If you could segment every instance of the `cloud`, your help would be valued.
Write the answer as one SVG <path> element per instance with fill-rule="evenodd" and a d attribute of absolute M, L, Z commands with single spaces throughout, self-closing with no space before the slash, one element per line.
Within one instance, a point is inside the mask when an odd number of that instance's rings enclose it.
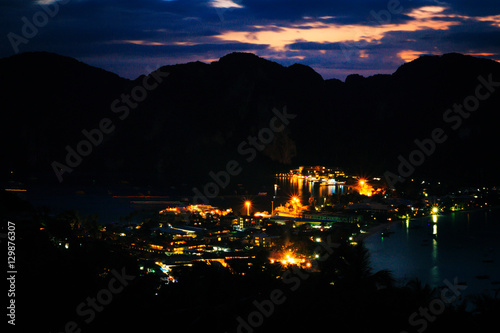
<path fill-rule="evenodd" d="M 158 61 L 170 64 L 199 60 L 213 60 L 233 51 L 248 51 L 285 65 L 300 62 L 311 66 L 324 75 L 342 77 L 350 70 L 366 74 L 378 71 L 386 73 L 396 70 L 397 66 L 421 54 L 459 52 L 495 58 L 500 52 L 500 2 L 496 0 L 469 1 L 463 0 L 445 2 L 433 0 L 392 0 L 208 0 L 71 0 L 60 6 L 59 13 L 40 29 L 38 34 L 19 47 L 21 51 L 49 51 L 71 56 L 131 78 L 144 73 L 144 68 Z M 0 3 L 0 37 L 11 32 L 21 34 L 24 16 L 29 20 L 47 3 L 54 5 L 54 0 L 34 0 L 30 1 L 4 0 Z M 14 50 L 5 36 L 0 42 L 0 57 L 11 56 Z M 134 61 L 139 65 L 134 69 Z"/>
<path fill-rule="evenodd" d="M 209 2 L 209 3 L 211 7 L 220 8 L 245 8 L 240 3 L 230 0 L 213 0 Z"/>
<path fill-rule="evenodd" d="M 455 12 L 461 15 L 474 16 L 478 16 L 482 17 L 492 15 L 496 15 L 500 14 L 500 2 L 496 0 L 483 0 L 479 1 L 467 0 L 455 0 L 447 2 L 450 7 L 452 7 Z"/>
<path fill-rule="evenodd" d="M 405 15 L 413 19 L 400 23 L 392 23 L 385 21 L 381 24 L 348 24 L 326 23 L 321 21 L 298 23 L 287 26 L 281 27 L 275 25 L 259 26 L 253 26 L 258 30 L 254 31 L 226 31 L 216 37 L 224 41 L 233 41 L 250 42 L 258 44 L 269 44 L 271 48 L 277 51 L 284 51 L 288 45 L 297 43 L 299 41 L 306 41 L 314 44 L 317 49 L 319 43 L 324 43 L 327 48 L 333 43 L 348 42 L 375 42 L 379 41 L 388 33 L 394 31 L 403 31 L 412 32 L 422 30 L 448 30 L 451 26 L 460 24 L 458 22 L 442 19 L 448 17 L 443 13 L 447 7 L 432 6 L 413 9 Z"/>

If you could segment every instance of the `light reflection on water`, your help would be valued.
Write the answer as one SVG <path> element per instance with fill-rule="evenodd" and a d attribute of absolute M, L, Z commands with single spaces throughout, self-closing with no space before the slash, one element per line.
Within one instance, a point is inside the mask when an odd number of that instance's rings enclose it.
<path fill-rule="evenodd" d="M 381 238 L 379 234 L 375 234 L 365 240 L 365 245 L 370 251 L 373 270 L 389 269 L 400 282 L 404 283 L 413 278 L 417 277 L 432 287 L 442 286 L 445 279 L 452 281 L 456 276 L 460 282 L 467 283 L 468 287 L 464 293 L 469 294 L 486 292 L 491 294 L 500 287 L 500 244 L 498 240 L 500 236 L 500 209 L 493 209 L 480 211 L 453 213 L 449 215 L 442 215 L 430 216 L 413 220 L 404 220 L 393 225 L 390 230 L 394 232 L 390 237 Z"/>
<path fill-rule="evenodd" d="M 316 200 L 318 204 L 324 204 L 325 200 L 328 196 L 347 194 L 348 186 L 341 184 L 327 184 L 302 178 L 294 177 L 277 177 L 276 181 L 279 188 L 278 193 L 286 197 L 297 196 L 301 199 L 303 203 L 307 203 L 310 197 L 313 196 Z"/>

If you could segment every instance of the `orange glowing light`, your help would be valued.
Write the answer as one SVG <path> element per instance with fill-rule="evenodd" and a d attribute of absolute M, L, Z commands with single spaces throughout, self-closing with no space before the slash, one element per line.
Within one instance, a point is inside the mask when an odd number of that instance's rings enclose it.
<path fill-rule="evenodd" d="M 356 190 L 360 193 L 359 194 L 367 196 L 372 196 L 374 189 L 371 185 L 369 185 L 365 179 L 360 179 L 358 182 L 358 186 L 356 186 Z"/>
<path fill-rule="evenodd" d="M 312 267 L 311 261 L 308 261 L 304 255 L 296 254 L 291 250 L 281 251 L 282 252 L 273 253 L 269 259 L 271 264 L 276 263 L 281 264 L 284 268 L 291 266 L 298 266 L 304 268 L 308 268 Z"/>
<path fill-rule="evenodd" d="M 245 201 L 245 205 L 247 209 L 247 215 L 250 215 L 249 211 L 251 204 L 251 202 L 249 201 Z"/>

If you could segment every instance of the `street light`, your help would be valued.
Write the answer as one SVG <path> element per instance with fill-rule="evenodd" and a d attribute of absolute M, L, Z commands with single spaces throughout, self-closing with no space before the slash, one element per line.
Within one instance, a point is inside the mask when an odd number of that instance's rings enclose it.
<path fill-rule="evenodd" d="M 247 216 L 251 215 L 249 214 L 249 210 L 251 205 L 251 202 L 250 201 L 246 201 L 245 204 L 245 205 L 247 209 Z"/>

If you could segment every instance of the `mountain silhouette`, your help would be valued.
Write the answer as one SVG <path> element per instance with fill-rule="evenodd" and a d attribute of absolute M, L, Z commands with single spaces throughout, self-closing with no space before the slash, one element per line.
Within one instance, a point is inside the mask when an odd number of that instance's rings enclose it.
<path fill-rule="evenodd" d="M 231 187 L 241 181 L 258 179 L 302 164 L 317 164 L 341 166 L 355 173 L 379 177 L 387 171 L 398 174 L 399 156 L 407 160 L 419 147 L 414 141 L 427 142 L 434 130 L 441 129 L 446 140 L 424 154 L 424 160 L 410 176 L 463 183 L 488 183 L 500 180 L 497 171 L 500 165 L 495 152 L 500 139 L 496 127 L 499 120 L 500 99 L 498 91 L 490 93 L 467 118 L 451 121 L 447 110 L 466 101 L 473 103 L 477 87 L 484 81 L 500 82 L 500 64 L 490 60 L 457 54 L 438 56 L 424 56 L 403 65 L 394 74 L 365 77 L 353 74 L 344 80 L 325 80 L 310 67 L 298 64 L 287 67 L 248 53 L 231 53 L 210 64 L 198 62 L 161 67 L 149 75 L 130 80 L 64 56 L 36 51 L 0 59 L 0 97 L 6 110 L 1 114 L 2 151 L 5 157 L 0 169 L 5 180 L 12 171 L 25 178 L 35 178 L 58 184 L 53 162 L 66 165 L 67 147 L 76 150 L 81 140 L 89 140 L 82 131 L 91 133 L 105 122 L 109 133 L 93 137 L 98 143 L 71 171 L 62 174 L 63 182 L 78 183 L 91 179 L 132 180 L 142 183 L 202 185 L 212 179 L 209 174 L 225 170 L 229 161 L 237 161 L 242 170 L 231 182 Z M 241 154 L 241 147 L 249 148 L 249 138 L 258 135 L 272 134 L 272 140 L 256 150 L 256 154 Z M 271 119 L 284 110 L 293 117 L 282 131 L 269 132 Z M 137 96 L 127 103 L 126 96 Z"/>

